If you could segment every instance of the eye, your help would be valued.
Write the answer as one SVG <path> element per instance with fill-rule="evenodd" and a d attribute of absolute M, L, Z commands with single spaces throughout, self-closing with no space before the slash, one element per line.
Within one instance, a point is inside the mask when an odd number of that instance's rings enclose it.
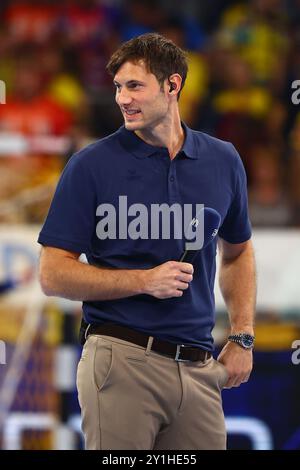
<path fill-rule="evenodd" d="M 133 83 L 129 85 L 128 88 L 132 89 L 136 89 L 140 87 L 141 87 L 141 85 L 137 83 Z"/>

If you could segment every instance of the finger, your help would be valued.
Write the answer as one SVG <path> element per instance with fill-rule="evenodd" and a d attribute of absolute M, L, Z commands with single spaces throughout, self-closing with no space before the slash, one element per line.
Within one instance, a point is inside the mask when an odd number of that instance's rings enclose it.
<path fill-rule="evenodd" d="M 183 294 L 183 290 L 175 290 L 173 296 L 176 297 L 181 297 Z"/>
<path fill-rule="evenodd" d="M 185 290 L 188 289 L 189 285 L 188 283 L 183 282 L 179 282 L 176 284 L 176 288 L 181 290 Z"/>
<path fill-rule="evenodd" d="M 239 380 L 237 381 L 235 381 L 233 385 L 234 388 L 236 388 L 240 386 L 242 382 Z"/>
<path fill-rule="evenodd" d="M 190 274 L 193 274 L 194 270 L 193 265 L 189 263 L 181 262 L 179 262 L 179 267 L 180 271 Z"/>
<path fill-rule="evenodd" d="M 191 282 L 193 278 L 193 275 L 191 274 L 182 273 L 178 274 L 175 278 L 176 280 L 181 281 L 187 283 Z"/>
<path fill-rule="evenodd" d="M 243 379 L 245 379 L 245 375 L 242 375 L 238 374 L 240 375 L 236 376 L 233 387 L 238 387 L 243 383 L 247 381 Z"/>
<path fill-rule="evenodd" d="M 225 388 L 230 388 L 237 387 L 239 386 L 238 379 L 236 376 L 230 376 L 228 380 L 224 387 Z"/>
<path fill-rule="evenodd" d="M 227 389 L 231 389 L 233 386 L 233 385 L 232 381 L 229 380 L 224 386 L 223 388 Z"/>
<path fill-rule="evenodd" d="M 246 375 L 242 381 L 244 383 L 248 382 L 250 375 L 249 373 L 248 375 Z"/>
<path fill-rule="evenodd" d="M 223 388 L 231 388 L 233 385 L 233 381 L 231 377 L 229 375 L 228 379 Z"/>

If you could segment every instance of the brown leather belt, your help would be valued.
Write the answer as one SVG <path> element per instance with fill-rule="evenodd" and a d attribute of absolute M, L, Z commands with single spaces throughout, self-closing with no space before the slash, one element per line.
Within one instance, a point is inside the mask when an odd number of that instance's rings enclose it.
<path fill-rule="evenodd" d="M 183 344 L 176 344 L 164 341 L 157 338 L 153 338 L 151 350 L 170 357 L 179 362 L 192 361 L 204 361 L 211 357 L 211 353 L 203 349 L 195 347 L 187 346 Z M 90 334 L 103 335 L 110 336 L 124 340 L 146 348 L 147 348 L 150 337 L 149 335 L 131 329 L 123 326 L 110 323 L 105 323 L 101 325 L 90 325 L 86 332 L 86 337 Z"/>

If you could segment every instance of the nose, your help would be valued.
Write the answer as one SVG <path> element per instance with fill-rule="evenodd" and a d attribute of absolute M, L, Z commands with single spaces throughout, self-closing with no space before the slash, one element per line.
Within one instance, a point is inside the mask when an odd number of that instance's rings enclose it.
<path fill-rule="evenodd" d="M 124 88 L 122 88 L 117 92 L 116 99 L 117 103 L 120 105 L 126 105 L 131 103 L 132 99 L 129 92 Z"/>

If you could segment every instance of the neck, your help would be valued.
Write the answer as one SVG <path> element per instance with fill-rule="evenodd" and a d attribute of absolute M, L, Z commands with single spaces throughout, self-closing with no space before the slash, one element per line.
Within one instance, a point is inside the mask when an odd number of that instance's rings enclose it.
<path fill-rule="evenodd" d="M 166 120 L 151 128 L 143 129 L 135 131 L 136 135 L 147 143 L 154 146 L 167 148 L 169 153 L 170 159 L 174 159 L 177 154 L 181 148 L 183 144 L 185 136 L 184 135 L 184 131 L 181 125 L 179 110 L 172 115 L 171 112 L 169 116 Z"/>

